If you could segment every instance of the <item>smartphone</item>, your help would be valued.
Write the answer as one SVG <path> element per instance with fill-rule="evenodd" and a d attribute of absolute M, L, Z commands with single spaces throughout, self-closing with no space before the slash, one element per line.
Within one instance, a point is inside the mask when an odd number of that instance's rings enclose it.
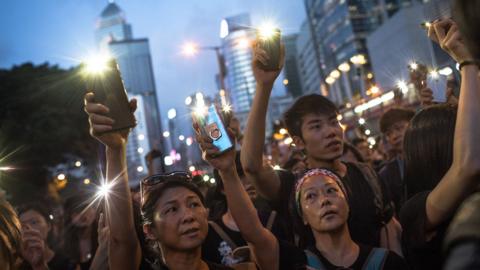
<path fill-rule="evenodd" d="M 275 28 L 272 34 L 268 36 L 262 36 L 261 32 L 257 29 L 257 41 L 260 47 L 268 53 L 269 59 L 268 63 L 265 65 L 259 62 L 258 61 L 258 65 L 264 70 L 269 71 L 276 71 L 280 69 L 280 48 L 281 32 L 279 28 Z"/>
<path fill-rule="evenodd" d="M 446 96 L 447 80 L 445 76 L 440 75 L 436 77 L 429 76 L 428 79 L 427 83 L 428 87 L 432 90 L 433 94 L 433 101 L 439 103 L 444 103 L 448 100 L 446 100 Z"/>
<path fill-rule="evenodd" d="M 233 144 L 227 132 L 224 124 L 214 104 L 209 106 L 207 111 L 204 116 L 194 114 L 195 119 L 201 128 L 203 133 L 205 134 L 213 140 L 213 145 L 218 148 L 220 152 L 219 154 L 223 153 L 233 148 Z"/>
<path fill-rule="evenodd" d="M 112 130 L 107 132 L 111 132 L 134 127 L 137 124 L 133 113 L 131 112 L 127 94 L 124 85 L 116 60 L 112 59 L 108 61 L 107 68 L 100 73 L 96 73 L 88 74 L 86 78 L 88 91 L 92 91 L 95 96 L 95 102 L 105 105 L 111 110 L 105 115 L 115 120 Z"/>

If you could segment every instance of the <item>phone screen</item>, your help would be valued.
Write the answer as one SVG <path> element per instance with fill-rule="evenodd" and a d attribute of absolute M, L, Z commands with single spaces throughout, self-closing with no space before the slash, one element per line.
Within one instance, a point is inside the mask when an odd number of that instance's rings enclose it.
<path fill-rule="evenodd" d="M 225 127 L 214 105 L 213 104 L 209 106 L 205 116 L 203 117 L 197 115 L 197 121 L 202 127 L 203 125 L 203 130 L 207 136 L 213 140 L 213 145 L 217 147 L 221 153 L 231 149 L 233 145 L 229 137 Z"/>
<path fill-rule="evenodd" d="M 433 79 L 430 75 L 427 83 L 429 88 L 433 91 L 433 101 L 436 102 L 441 103 L 445 103 L 446 101 L 446 96 L 447 80 L 445 76 L 439 75 L 438 77 L 434 78 Z"/>

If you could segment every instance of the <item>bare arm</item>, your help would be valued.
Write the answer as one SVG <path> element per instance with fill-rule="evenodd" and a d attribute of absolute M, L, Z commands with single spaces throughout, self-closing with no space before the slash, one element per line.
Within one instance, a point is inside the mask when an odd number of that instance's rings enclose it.
<path fill-rule="evenodd" d="M 478 67 L 474 66 L 466 66 L 461 70 L 462 79 L 460 95 L 455 130 L 453 150 L 453 161 L 449 170 L 427 198 L 426 208 L 427 220 L 427 231 L 433 231 L 440 224 L 451 217 L 459 205 L 473 189 L 477 186 L 478 182 L 475 178 L 480 175 L 480 145 L 478 141 L 480 137 L 480 128 L 478 120 L 480 116 L 480 83 L 478 75 Z M 444 27 L 447 22 L 442 21 L 434 24 L 433 29 L 429 33 L 431 37 L 435 35 L 436 40 L 441 44 L 442 48 L 448 52 L 457 62 L 461 62 L 472 59 L 469 53 L 466 49 L 462 41 L 457 26 L 452 22 L 449 32 L 445 34 Z"/>
<path fill-rule="evenodd" d="M 116 132 L 102 133 L 111 129 L 113 120 L 104 115 L 109 111 L 105 106 L 95 103 L 93 94 L 90 93 L 85 96 L 85 110 L 89 116 L 90 128 L 90 134 L 106 146 L 107 169 L 106 176 L 107 182 L 112 185 L 111 192 L 107 195 L 106 200 L 107 209 L 106 214 L 107 222 L 110 226 L 110 237 L 108 253 L 109 265 L 110 269 L 116 269 L 137 270 L 140 263 L 141 252 L 134 225 L 132 200 L 128 184 L 128 178 L 126 162 L 126 147 L 128 134 L 128 130 L 120 131 Z M 133 111 L 136 107 L 136 102 L 130 103 Z"/>
<path fill-rule="evenodd" d="M 274 200 L 278 198 L 278 194 L 280 189 L 280 180 L 271 166 L 263 165 L 263 151 L 265 139 L 266 119 L 269 99 L 273 86 L 275 80 L 281 71 L 265 71 L 258 67 L 257 61 L 268 61 L 268 55 L 261 49 L 254 44 L 254 57 L 252 67 L 257 83 L 256 90 L 251 109 L 248 118 L 246 127 L 244 131 L 244 137 L 241 154 L 241 160 L 244 171 L 251 179 L 260 194 L 270 200 Z M 282 60 L 284 54 L 284 50 L 282 45 Z M 281 62 L 283 64 L 283 59 Z"/>

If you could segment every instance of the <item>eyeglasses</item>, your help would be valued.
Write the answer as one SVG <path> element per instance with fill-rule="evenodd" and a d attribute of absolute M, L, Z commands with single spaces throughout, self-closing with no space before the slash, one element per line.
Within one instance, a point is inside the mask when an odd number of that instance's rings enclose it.
<path fill-rule="evenodd" d="M 191 176 L 188 172 L 182 171 L 176 171 L 166 174 L 157 174 L 149 176 L 141 180 L 140 186 L 141 198 L 142 204 L 144 201 L 145 195 L 149 192 L 151 192 L 154 188 L 159 186 L 159 184 L 166 182 L 164 181 L 173 180 L 178 180 L 187 182 L 191 182 L 192 181 L 192 177 Z"/>

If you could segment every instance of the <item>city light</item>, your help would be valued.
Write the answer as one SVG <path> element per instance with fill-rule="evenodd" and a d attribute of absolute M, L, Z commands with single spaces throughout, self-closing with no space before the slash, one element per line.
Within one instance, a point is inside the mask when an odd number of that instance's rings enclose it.
<path fill-rule="evenodd" d="M 380 92 L 380 90 L 378 86 L 372 86 L 370 89 L 371 94 L 376 94 Z"/>
<path fill-rule="evenodd" d="M 211 184 L 215 184 L 216 182 L 217 181 L 213 178 L 211 178 L 210 181 Z"/>
<path fill-rule="evenodd" d="M 188 96 L 185 100 L 185 105 L 189 106 L 192 102 L 192 100 L 191 96 Z"/>
<path fill-rule="evenodd" d="M 403 93 L 405 94 L 406 93 L 409 91 L 409 88 L 406 82 L 402 80 L 401 80 L 397 82 L 397 86 L 402 92 Z"/>
<path fill-rule="evenodd" d="M 205 181 L 211 180 L 210 179 L 209 175 L 204 175 L 203 178 L 204 182 Z"/>
<path fill-rule="evenodd" d="M 186 144 L 187 146 L 191 146 L 193 142 L 193 138 L 192 137 L 188 137 L 186 140 Z"/>
<path fill-rule="evenodd" d="M 356 55 L 350 58 L 350 60 L 353 64 L 358 65 L 363 65 L 367 63 L 367 59 L 366 59 L 365 55 L 361 54 L 357 54 L 359 55 Z"/>
<path fill-rule="evenodd" d="M 370 145 L 375 145 L 376 143 L 376 142 L 375 138 L 371 137 L 370 136 L 367 140 Z"/>
<path fill-rule="evenodd" d="M 427 21 L 425 22 L 423 22 L 422 25 L 423 26 L 427 29 L 428 29 L 432 26 L 431 22 Z"/>
<path fill-rule="evenodd" d="M 13 168 L 12 167 L 4 166 L 2 167 L 0 167 L 0 171 L 6 171 L 13 170 Z"/>
<path fill-rule="evenodd" d="M 198 51 L 198 46 L 196 44 L 191 42 L 188 42 L 184 44 L 182 49 L 182 53 L 187 56 L 191 56 L 195 55 Z"/>
<path fill-rule="evenodd" d="M 168 138 L 170 136 L 170 132 L 168 131 L 164 131 L 163 133 L 163 137 Z"/>
<path fill-rule="evenodd" d="M 373 74 L 372 73 L 368 73 L 367 76 L 368 79 L 372 79 L 373 78 Z"/>
<path fill-rule="evenodd" d="M 335 78 L 333 79 L 338 79 L 341 75 L 341 73 L 337 70 L 336 69 L 334 70 L 330 73 L 330 77 Z"/>
<path fill-rule="evenodd" d="M 89 178 L 85 178 L 87 179 L 84 179 L 83 183 L 86 185 L 88 185 L 92 182 L 91 181 Z"/>
<path fill-rule="evenodd" d="M 340 114 L 338 114 L 337 117 L 337 121 L 339 121 L 343 120 L 343 116 Z"/>
<path fill-rule="evenodd" d="M 325 82 L 330 85 L 334 84 L 335 83 L 335 79 L 334 78 L 329 76 L 329 77 L 326 78 Z"/>
<path fill-rule="evenodd" d="M 141 147 L 140 147 L 137 149 L 138 153 L 142 154 L 144 151 L 145 150 Z"/>
<path fill-rule="evenodd" d="M 143 172 L 144 168 L 142 166 L 138 166 L 137 168 L 137 172 Z"/>
<path fill-rule="evenodd" d="M 207 107 L 201 104 L 196 104 L 198 105 L 194 108 L 194 112 L 196 116 L 197 114 L 197 117 L 204 117 L 207 113 Z"/>
<path fill-rule="evenodd" d="M 338 68 L 340 71 L 344 72 L 348 72 L 350 70 L 350 66 L 349 64 L 345 62 L 345 63 L 340 64 Z"/>
<path fill-rule="evenodd" d="M 288 79 L 284 79 L 283 82 L 284 85 L 288 85 L 289 81 Z"/>
<path fill-rule="evenodd" d="M 238 44 L 237 42 L 238 48 L 243 49 L 249 48 L 250 46 L 250 40 L 246 38 L 242 38 L 238 39 Z"/>
<path fill-rule="evenodd" d="M 179 139 L 180 141 L 184 141 L 185 140 L 185 136 L 183 135 L 179 135 Z"/>
<path fill-rule="evenodd" d="M 173 165 L 173 160 L 171 156 L 165 156 L 164 160 L 164 164 L 167 166 L 169 166 Z"/>
<path fill-rule="evenodd" d="M 360 105 L 356 107 L 355 106 L 354 112 L 358 114 L 362 113 L 364 111 L 379 105 L 383 103 L 393 99 L 395 95 L 393 91 L 391 91 L 379 97 L 375 98 L 371 100 L 366 103 Z"/>
<path fill-rule="evenodd" d="M 229 28 L 228 23 L 224 18 L 221 22 L 220 33 L 220 38 L 222 38 L 222 39 L 226 37 L 229 33 Z"/>
<path fill-rule="evenodd" d="M 263 40 L 267 40 L 273 37 L 276 33 L 277 27 L 271 22 L 265 22 L 258 28 L 258 32 L 259 38 L 261 38 Z"/>
<path fill-rule="evenodd" d="M 58 180 L 62 180 L 61 181 L 66 179 L 66 178 L 65 174 L 62 173 L 58 175 L 57 178 Z"/>
<path fill-rule="evenodd" d="M 168 118 L 169 119 L 171 120 L 175 118 L 177 114 L 176 109 L 172 108 L 170 109 L 169 110 L 167 114 Z"/>
<path fill-rule="evenodd" d="M 207 182 L 211 179 L 205 179 L 204 177 L 201 179 L 205 182 Z"/>
<path fill-rule="evenodd" d="M 76 161 L 75 164 L 76 167 L 81 167 L 82 164 L 81 161 Z"/>
<path fill-rule="evenodd" d="M 194 170 L 196 169 L 195 166 L 190 166 L 189 169 L 190 172 L 196 171 Z"/>
<path fill-rule="evenodd" d="M 289 145 L 293 143 L 293 139 L 290 137 L 289 137 L 285 139 L 284 142 L 286 145 Z"/>
<path fill-rule="evenodd" d="M 438 72 L 440 75 L 447 76 L 451 75 L 453 72 L 452 68 L 448 67 L 447 67 L 440 69 Z"/>
<path fill-rule="evenodd" d="M 90 56 L 84 61 L 85 65 L 85 72 L 89 74 L 100 74 L 107 70 L 108 70 L 108 62 L 110 61 L 111 57 L 108 53 L 99 53 L 101 54 L 93 55 Z"/>
<path fill-rule="evenodd" d="M 224 89 L 222 89 L 219 91 L 219 95 L 222 97 L 224 97 L 226 94 Z"/>
<path fill-rule="evenodd" d="M 366 122 L 367 121 L 363 118 L 359 118 L 358 122 L 360 125 L 364 125 Z"/>
<path fill-rule="evenodd" d="M 275 170 L 279 170 L 282 168 L 278 165 L 274 165 L 273 168 Z"/>
<path fill-rule="evenodd" d="M 285 128 L 281 128 L 279 131 L 280 134 L 282 135 L 286 135 L 288 132 Z"/>
<path fill-rule="evenodd" d="M 144 140 L 145 139 L 145 135 L 143 134 L 139 134 L 138 136 L 138 140 Z"/>
<path fill-rule="evenodd" d="M 352 104 L 350 103 L 346 103 L 346 108 L 351 108 L 352 106 Z"/>
<path fill-rule="evenodd" d="M 367 136 L 371 134 L 371 132 L 368 128 L 366 131 L 365 129 L 365 135 L 367 135 Z"/>

